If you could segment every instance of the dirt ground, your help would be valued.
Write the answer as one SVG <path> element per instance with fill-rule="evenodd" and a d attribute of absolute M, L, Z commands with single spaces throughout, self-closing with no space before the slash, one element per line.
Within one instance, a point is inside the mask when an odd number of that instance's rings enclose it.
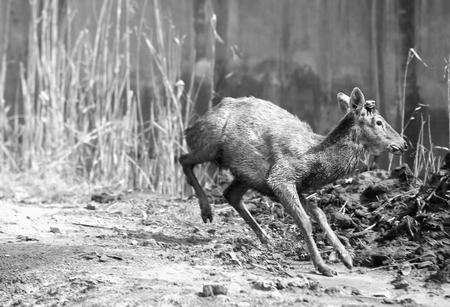
<path fill-rule="evenodd" d="M 250 199 L 251 210 L 273 238 L 274 244 L 269 247 L 260 244 L 241 218 L 218 197 L 215 206 L 215 221 L 211 224 L 203 224 L 197 202 L 194 198 L 180 199 L 135 192 L 128 193 L 104 203 L 93 201 L 88 198 L 47 199 L 18 193 L 0 195 L 0 306 L 294 306 L 377 306 L 381 305 L 404 306 L 450 306 L 450 284 L 427 280 L 429 268 L 418 269 L 411 266 L 387 265 L 369 268 L 362 263 L 350 271 L 338 262 L 330 247 L 318 237 L 319 245 L 330 265 L 338 271 L 339 275 L 331 278 L 318 275 L 309 261 L 296 227 L 282 219 L 284 213 L 263 198 Z M 270 209 L 263 214 L 252 207 L 257 205 Z M 212 290 L 223 294 L 206 296 Z M 356 249 L 352 251 L 357 259 L 360 252 Z M 400 285 L 394 281 L 401 275 Z"/>

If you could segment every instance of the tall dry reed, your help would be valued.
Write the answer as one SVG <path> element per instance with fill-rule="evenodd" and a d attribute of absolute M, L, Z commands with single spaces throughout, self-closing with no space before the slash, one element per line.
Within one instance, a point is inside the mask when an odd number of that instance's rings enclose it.
<path fill-rule="evenodd" d="M 4 100 L 0 100 L 0 166 L 3 170 L 42 171 L 52 169 L 66 175 L 96 182 L 109 182 L 124 187 L 147 188 L 160 193 L 177 194 L 183 192 L 185 180 L 176 158 L 184 151 L 183 131 L 187 124 L 192 108 L 192 94 L 185 91 L 181 76 L 182 48 L 186 48 L 168 14 L 164 13 L 159 0 L 140 2 L 117 0 L 104 0 L 96 17 L 95 26 L 75 32 L 74 21 L 81 18 L 69 0 L 67 7 L 62 9 L 58 0 L 31 0 L 28 56 L 20 71 L 23 114 L 10 114 Z M 4 40 L 0 56 L 0 96 L 4 97 L 6 50 L 8 42 Z M 144 65 L 149 73 L 143 82 L 140 65 Z M 144 87 L 147 91 L 146 100 L 141 94 Z M 136 17 L 139 21 L 135 27 L 132 22 Z M 136 11 L 136 4 L 143 9 Z"/>

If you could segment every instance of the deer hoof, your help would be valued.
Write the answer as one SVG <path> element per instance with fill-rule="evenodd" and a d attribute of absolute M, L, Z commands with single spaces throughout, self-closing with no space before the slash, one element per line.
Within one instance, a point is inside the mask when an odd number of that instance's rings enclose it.
<path fill-rule="evenodd" d="M 346 254 L 348 255 L 343 255 L 341 258 L 342 261 L 347 268 L 351 270 L 353 268 L 352 259 L 350 256 L 351 255 Z"/>
<path fill-rule="evenodd" d="M 208 223 L 208 220 L 211 224 L 213 221 L 213 216 L 212 212 L 207 212 L 209 213 L 202 213 L 201 216 L 204 223 Z"/>
<path fill-rule="evenodd" d="M 318 267 L 318 271 L 323 275 L 325 276 L 332 277 L 337 275 L 337 272 L 329 267 L 325 265 Z"/>

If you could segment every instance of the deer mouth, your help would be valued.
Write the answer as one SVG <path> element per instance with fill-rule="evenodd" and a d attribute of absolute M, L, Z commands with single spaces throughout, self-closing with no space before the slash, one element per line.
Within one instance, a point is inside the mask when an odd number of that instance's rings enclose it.
<path fill-rule="evenodd" d="M 390 152 L 399 154 L 405 151 L 403 150 L 405 149 L 398 147 L 400 146 L 395 145 L 391 145 L 390 144 L 389 149 Z"/>

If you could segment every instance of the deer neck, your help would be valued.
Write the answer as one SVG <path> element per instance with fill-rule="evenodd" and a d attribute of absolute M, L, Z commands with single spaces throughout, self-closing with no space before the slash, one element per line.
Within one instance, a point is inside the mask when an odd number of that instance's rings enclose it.
<path fill-rule="evenodd" d="M 322 150 L 325 156 L 333 157 L 333 161 L 336 163 L 336 167 L 342 168 L 347 172 L 352 172 L 356 167 L 360 158 L 362 158 L 364 153 L 364 148 L 360 141 L 360 129 L 357 124 L 354 115 L 349 112 L 330 133 L 325 138 L 317 147 L 318 150 Z"/>
<path fill-rule="evenodd" d="M 338 126 L 329 133 L 322 142 L 308 150 L 303 158 L 303 164 L 307 164 L 306 172 L 300 172 L 300 181 L 303 187 L 319 187 L 346 176 L 354 171 L 357 166 L 360 159 L 364 153 L 364 148 L 359 142 L 359 129 L 355 124 L 355 120 L 352 114 L 348 114 L 339 122 Z"/>

